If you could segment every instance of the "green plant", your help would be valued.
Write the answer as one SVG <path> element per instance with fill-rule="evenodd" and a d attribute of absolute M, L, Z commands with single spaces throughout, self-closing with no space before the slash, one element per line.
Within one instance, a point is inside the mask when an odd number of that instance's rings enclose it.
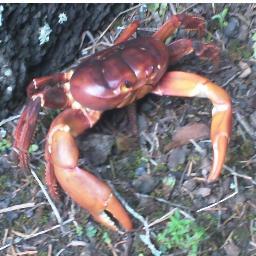
<path fill-rule="evenodd" d="M 96 236 L 97 232 L 97 229 L 93 226 L 91 225 L 86 228 L 86 233 L 87 237 L 92 238 Z"/>
<path fill-rule="evenodd" d="M 222 12 L 221 12 L 217 14 L 212 17 L 212 20 L 218 20 L 219 25 L 221 29 L 222 29 L 227 26 L 228 22 L 226 21 L 226 17 L 228 13 L 229 10 L 228 7 L 225 7 Z"/>
<path fill-rule="evenodd" d="M 5 150 L 10 148 L 11 147 L 11 143 L 6 139 L 2 139 L 0 142 L 0 153 L 4 152 Z"/>
<path fill-rule="evenodd" d="M 39 148 L 40 147 L 36 144 L 32 144 L 29 148 L 29 153 L 31 153 L 36 152 Z"/>
<path fill-rule="evenodd" d="M 168 8 L 168 4 L 166 3 L 150 3 L 148 4 L 147 5 L 147 10 L 148 8 L 149 12 L 154 13 L 158 11 L 160 17 L 163 17 L 165 14 Z"/>
<path fill-rule="evenodd" d="M 108 245 L 112 244 L 111 243 L 111 239 L 108 233 L 106 232 L 104 232 L 102 236 L 103 242 L 107 244 Z"/>
<path fill-rule="evenodd" d="M 84 232 L 83 227 L 79 225 L 75 226 L 75 231 L 77 236 L 82 236 Z"/>
<path fill-rule="evenodd" d="M 205 232 L 202 228 L 197 226 L 193 220 L 182 218 L 179 211 L 176 211 L 171 217 L 165 228 L 162 232 L 157 235 L 157 241 L 159 245 L 161 251 L 164 253 L 171 249 L 178 248 L 186 251 L 188 256 L 196 256 L 198 251 L 199 243 L 203 240 L 205 236 Z"/>

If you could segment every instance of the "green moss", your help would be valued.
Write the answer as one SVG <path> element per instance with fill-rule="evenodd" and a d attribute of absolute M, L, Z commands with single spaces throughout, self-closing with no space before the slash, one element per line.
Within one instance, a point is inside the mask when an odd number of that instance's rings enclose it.
<path fill-rule="evenodd" d="M 168 171 L 168 167 L 167 164 L 163 163 L 158 164 L 154 169 L 154 172 L 167 172 Z"/>
<path fill-rule="evenodd" d="M 5 139 L 1 139 L 0 142 L 0 153 L 6 152 L 4 151 L 8 149 L 11 148 L 11 142 L 9 140 Z"/>
<path fill-rule="evenodd" d="M 248 45 L 242 44 L 238 41 L 240 40 L 233 39 L 235 40 L 231 40 L 228 47 L 230 57 L 234 60 L 240 60 L 241 58 L 245 59 L 249 59 L 252 55 L 253 53 L 252 49 L 250 49 Z"/>
<path fill-rule="evenodd" d="M 8 188 L 8 183 L 7 182 L 9 179 L 8 175 L 0 175 L 0 191 L 3 192 Z"/>

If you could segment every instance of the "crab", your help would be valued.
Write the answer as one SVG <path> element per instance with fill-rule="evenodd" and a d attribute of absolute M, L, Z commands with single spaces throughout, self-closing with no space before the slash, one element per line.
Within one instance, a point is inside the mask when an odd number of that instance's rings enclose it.
<path fill-rule="evenodd" d="M 97 222 L 117 232 L 121 228 L 130 232 L 133 228 L 132 220 L 120 202 L 106 183 L 87 170 L 78 166 L 79 152 L 75 141 L 76 137 L 95 125 L 100 118 L 103 112 L 110 109 L 121 108 L 130 104 L 150 93 L 162 96 L 200 97 L 209 99 L 213 103 L 211 131 L 210 135 L 213 148 L 213 164 L 207 182 L 213 182 L 220 178 L 231 133 L 232 121 L 232 112 L 231 99 L 226 91 L 213 82 L 202 76 L 192 73 L 177 71 L 168 71 L 168 67 L 175 64 L 186 55 L 193 53 L 201 59 L 209 59 L 215 64 L 219 62 L 219 48 L 213 44 L 206 43 L 190 39 L 180 39 L 165 45 L 165 40 L 180 27 L 198 32 L 201 37 L 205 30 L 205 22 L 203 18 L 187 14 L 172 15 L 152 36 L 130 39 L 140 24 L 137 20 L 131 23 L 121 34 L 112 46 L 84 59 L 77 67 L 64 72 L 55 73 L 50 75 L 33 79 L 27 88 L 28 101 L 22 113 L 14 132 L 14 147 L 19 156 L 19 166 L 25 169 L 29 169 L 28 151 L 35 129 L 41 107 L 56 109 L 63 109 L 52 122 L 46 139 L 45 150 L 46 171 L 45 175 L 50 194 L 54 198 L 58 198 L 57 189 L 58 185 L 78 204 L 89 212 Z"/>

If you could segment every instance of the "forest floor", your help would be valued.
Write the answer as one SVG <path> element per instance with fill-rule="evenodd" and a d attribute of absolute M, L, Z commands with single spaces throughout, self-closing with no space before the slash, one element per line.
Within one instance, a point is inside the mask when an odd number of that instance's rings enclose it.
<path fill-rule="evenodd" d="M 149 95 L 137 103 L 138 138 L 132 135 L 126 108 L 106 112 L 96 126 L 77 140 L 80 151 L 79 166 L 86 166 L 99 177 L 107 181 L 121 197 L 134 223 L 134 230 L 130 235 L 111 232 L 95 222 L 86 211 L 74 203 L 63 192 L 60 202 L 55 202 L 55 212 L 49 203 L 36 178 L 44 182 L 44 141 L 51 121 L 56 115 L 56 111 L 43 110 L 30 154 L 32 172 L 23 172 L 10 160 L 12 156 L 11 147 L 13 130 L 17 122 L 17 115 L 1 121 L 0 164 L 0 255 L 132 255 L 136 256 L 157 255 L 202 255 L 223 256 L 256 255 L 256 142 L 256 4 L 162 4 L 149 4 L 130 9 L 118 19 L 118 26 L 125 26 L 135 18 L 143 20 L 136 36 L 149 35 L 161 25 L 168 15 L 183 12 L 204 16 L 207 24 L 207 32 L 202 41 L 216 44 L 221 50 L 219 67 L 214 68 L 212 61 L 201 61 L 193 54 L 183 59 L 176 66 L 171 66 L 169 70 L 179 70 L 197 73 L 208 78 L 218 84 L 228 92 L 232 98 L 233 112 L 232 134 L 224 169 L 220 179 L 212 184 L 207 184 L 205 180 L 211 168 L 212 156 L 212 148 L 209 136 L 212 104 L 209 100 L 200 98 L 161 97 Z M 116 23 L 96 45 L 93 37 L 91 46 L 82 51 L 84 55 L 92 53 L 96 46 L 98 50 L 112 44 L 118 29 Z M 186 37 L 198 38 L 196 33 L 181 30 L 173 36 L 172 40 Z M 57 217 L 59 212 L 61 220 Z"/>

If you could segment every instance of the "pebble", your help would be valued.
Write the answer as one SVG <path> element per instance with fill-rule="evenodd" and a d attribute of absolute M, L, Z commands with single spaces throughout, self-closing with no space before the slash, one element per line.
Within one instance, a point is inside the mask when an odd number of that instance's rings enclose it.
<path fill-rule="evenodd" d="M 167 164 L 170 170 L 171 169 L 175 169 L 179 164 L 183 164 L 185 161 L 187 156 L 188 150 L 188 149 L 186 145 L 180 148 L 176 148 L 170 151 L 168 158 L 168 162 Z"/>
<path fill-rule="evenodd" d="M 237 39 L 242 42 L 246 41 L 248 38 L 249 31 L 248 26 L 243 24 L 243 25 L 240 26 L 239 34 L 238 35 Z"/>
<path fill-rule="evenodd" d="M 224 33 L 227 37 L 236 38 L 239 31 L 239 20 L 237 18 L 233 17 L 232 16 L 229 20 L 228 24 L 224 29 Z"/>
<path fill-rule="evenodd" d="M 196 184 L 195 180 L 191 179 L 188 180 L 183 183 L 183 187 L 187 190 L 191 192 L 196 188 Z"/>
<path fill-rule="evenodd" d="M 97 165 L 103 164 L 107 159 L 111 153 L 112 148 L 114 144 L 114 137 L 110 135 L 98 134 L 90 134 L 90 136 L 88 136 L 79 141 L 79 147 L 85 151 L 87 156 L 88 154 L 88 158 L 92 164 Z"/>
<path fill-rule="evenodd" d="M 194 194 L 198 196 L 205 197 L 209 196 L 211 192 L 211 189 L 206 187 L 202 187 L 194 191 Z"/>
<path fill-rule="evenodd" d="M 146 174 L 139 177 L 139 178 L 133 181 L 133 185 L 137 192 L 144 194 L 148 194 L 152 192 L 159 183 L 159 180 L 151 176 L 151 175 Z"/>
<path fill-rule="evenodd" d="M 135 172 L 136 176 L 140 176 L 145 175 L 147 170 L 146 169 L 143 165 L 142 167 L 139 167 L 135 169 Z"/>

